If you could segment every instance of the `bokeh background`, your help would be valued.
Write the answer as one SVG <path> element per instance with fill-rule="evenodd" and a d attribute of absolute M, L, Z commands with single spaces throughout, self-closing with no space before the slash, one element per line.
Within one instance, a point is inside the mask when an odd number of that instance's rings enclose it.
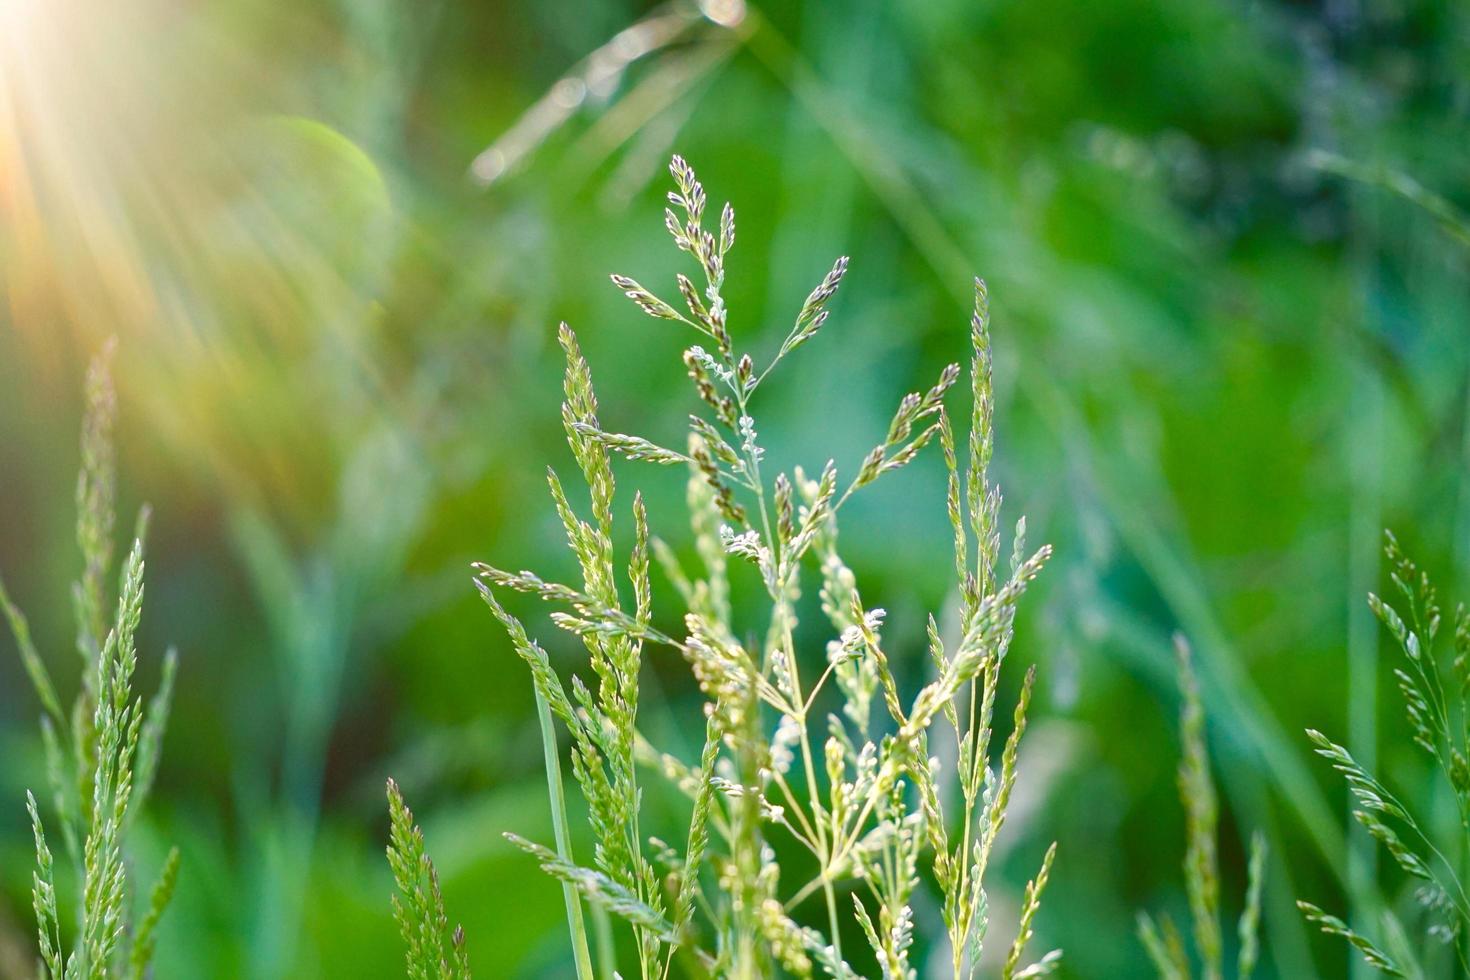
<path fill-rule="evenodd" d="M 740 219 L 728 290 L 737 338 L 768 352 L 836 254 L 853 260 L 827 329 L 774 380 L 760 425 L 780 463 L 857 465 L 900 396 L 965 354 L 970 275 L 989 279 L 998 362 L 998 466 L 1008 508 L 1058 553 L 1024 607 L 1013 663 L 1038 662 L 1042 679 L 993 901 L 1000 930 L 1046 842 L 1062 841 L 1036 947 L 1065 946 L 1068 977 L 1143 976 L 1133 922 L 1140 907 L 1185 915 L 1171 632 L 1195 642 L 1224 806 L 1221 843 L 1227 911 L 1240 901 L 1243 837 L 1261 827 L 1273 842 L 1266 895 L 1265 968 L 1271 976 L 1346 975 L 1345 949 L 1305 928 L 1291 900 L 1361 911 L 1404 898 L 1348 826 L 1344 792 L 1299 733 L 1312 724 L 1415 779 L 1388 672 L 1391 660 L 1362 599 L 1381 584 L 1380 529 L 1392 526 L 1453 595 L 1470 594 L 1470 246 L 1448 205 L 1470 203 L 1470 6 L 1381 0 L 979 0 L 644 3 L 505 0 L 489 3 L 6 0 L 0 24 L 0 570 L 68 684 L 73 500 L 83 365 L 108 336 L 117 336 L 122 500 L 155 507 L 142 682 L 151 689 L 165 644 L 182 654 L 176 705 L 138 862 L 152 868 L 169 840 L 183 848 L 182 882 L 160 938 L 159 977 L 392 977 L 402 972 L 384 859 L 383 778 L 396 775 L 420 815 L 480 976 L 566 976 L 561 895 L 499 833 L 547 836 L 545 789 L 528 676 L 468 584 L 469 560 L 569 574 L 542 473 L 570 462 L 559 428 L 558 319 L 579 329 L 611 428 L 674 440 L 692 403 L 678 358 L 685 336 L 640 316 L 605 280 L 614 270 L 666 287 L 678 262 L 659 217 L 669 153 L 682 152 Z M 945 603 L 947 541 L 940 460 L 932 455 L 851 505 L 847 558 L 890 617 L 895 654 L 922 670 L 922 614 Z M 0 939 L 0 975 L 28 975 L 32 939 L 24 788 L 42 781 L 35 702 L 7 638 L 0 647 Z M 634 468 L 658 531 L 679 541 L 681 474 Z M 690 705 L 679 662 L 665 660 L 651 682 L 672 679 L 664 728 Z M 573 650 L 523 606 L 566 666 Z M 1358 180 L 1334 172 L 1327 153 L 1362 164 Z"/>

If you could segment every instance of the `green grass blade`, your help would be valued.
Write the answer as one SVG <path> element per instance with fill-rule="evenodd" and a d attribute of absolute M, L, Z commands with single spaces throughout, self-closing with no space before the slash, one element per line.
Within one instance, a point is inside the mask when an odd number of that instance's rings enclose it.
<path fill-rule="evenodd" d="M 149 975 L 156 944 L 156 928 L 173 896 L 176 884 L 180 862 L 180 851 L 175 847 L 170 850 L 150 895 L 146 913 L 139 927 L 129 952 L 129 976 L 134 980 L 142 980 Z"/>
<path fill-rule="evenodd" d="M 558 858 L 573 864 L 564 792 L 554 723 L 548 702 L 537 691 L 536 704 L 544 751 L 550 803 Z M 581 903 L 575 886 L 563 880 L 563 888 L 578 980 L 595 980 Z"/>
<path fill-rule="evenodd" d="M 67 721 L 49 674 L 33 642 L 26 618 L 11 599 L 1 580 L 0 582 L 0 610 L 7 619 L 24 667 L 46 712 L 65 730 Z"/>

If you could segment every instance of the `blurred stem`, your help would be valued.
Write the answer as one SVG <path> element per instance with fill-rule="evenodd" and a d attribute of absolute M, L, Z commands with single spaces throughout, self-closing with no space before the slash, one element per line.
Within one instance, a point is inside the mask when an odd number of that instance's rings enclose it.
<path fill-rule="evenodd" d="M 1462 245 L 1470 247 L 1470 219 L 1453 204 L 1442 196 L 1426 188 L 1404 172 L 1380 165 L 1363 163 L 1331 152 L 1317 151 L 1309 157 L 1309 164 L 1325 172 L 1332 173 L 1369 186 L 1386 190 L 1414 204 L 1434 218 L 1443 231 Z"/>
<path fill-rule="evenodd" d="M 1268 851 L 1269 867 L 1265 879 L 1263 899 L 1263 924 L 1272 932 L 1268 951 L 1280 977 L 1314 976 L 1308 937 L 1295 903 L 1299 891 L 1293 885 L 1290 866 L 1280 847 Z M 1112 649 L 1125 658 L 1133 670 L 1148 678 L 1156 689 L 1163 690 L 1177 682 L 1168 641 L 1153 622 L 1142 619 L 1136 608 L 1099 596 L 1099 607 L 1110 624 L 1110 636 L 1116 642 Z M 1222 787 L 1238 812 L 1249 814 L 1251 822 L 1272 841 L 1285 840 L 1270 802 L 1271 787 L 1260 778 L 1258 769 L 1237 765 L 1232 752 L 1221 752 L 1216 755 Z M 1201 678 L 1200 691 L 1208 715 L 1227 712 L 1219 692 Z M 1333 869 L 1340 877 L 1341 869 Z"/>
<path fill-rule="evenodd" d="M 541 731 L 557 852 L 559 857 L 569 863 L 573 863 L 556 734 L 549 706 L 538 690 L 536 694 L 537 713 Z M 574 886 L 564 881 L 563 888 L 578 980 L 594 980 L 595 976 L 588 944 L 580 900 Z M 607 952 L 599 935 L 599 954 L 606 958 Z"/>
<path fill-rule="evenodd" d="M 1353 756 L 1368 772 L 1377 772 L 1377 679 L 1379 667 L 1377 623 L 1365 599 L 1377 586 L 1383 517 L 1382 486 L 1384 435 L 1382 384 L 1374 365 L 1365 358 L 1350 368 L 1353 378 L 1351 403 L 1346 414 L 1347 467 L 1350 491 L 1347 565 L 1348 743 Z M 1349 922 L 1356 929 L 1371 935 L 1378 926 L 1375 904 L 1364 905 L 1358 896 L 1370 894 L 1377 882 L 1378 854 L 1376 843 L 1365 832 L 1349 830 L 1348 841 Z M 1376 224 L 1370 216 L 1366 227 L 1353 236 L 1360 320 L 1371 318 L 1373 253 L 1363 238 L 1374 233 Z M 1373 969 L 1357 957 L 1351 958 L 1351 976 L 1363 980 L 1375 974 Z M 1371 325 L 1363 321 L 1360 328 L 1367 330 Z"/>
<path fill-rule="evenodd" d="M 752 3 L 747 13 L 747 47 L 806 110 L 812 122 L 820 126 L 851 164 L 934 271 L 953 289 L 958 288 L 968 309 L 971 272 L 966 254 L 957 246 L 937 216 L 879 142 L 848 109 L 848 101 L 835 94 L 780 31 Z M 958 269 L 957 287 L 949 281 Z"/>
<path fill-rule="evenodd" d="M 1376 475 L 1380 470 L 1381 429 L 1380 392 L 1375 378 L 1363 385 L 1361 415 L 1350 427 L 1355 436 L 1350 463 L 1354 492 L 1351 499 L 1348 550 L 1348 689 L 1349 745 L 1353 756 L 1370 772 L 1377 771 L 1376 726 L 1378 657 L 1376 623 L 1364 597 L 1376 586 L 1381 525 L 1381 498 Z M 1366 833 L 1351 833 L 1348 840 L 1349 894 L 1367 893 L 1377 880 L 1377 849 Z M 1359 930 L 1372 929 L 1370 912 L 1355 902 L 1351 922 Z M 1354 960 L 1354 976 L 1365 977 L 1372 972 Z"/>
<path fill-rule="evenodd" d="M 1466 373 L 1464 380 L 1465 393 L 1461 427 L 1462 431 L 1461 460 L 1457 512 L 1453 537 L 1455 571 L 1461 589 L 1470 586 L 1470 358 L 1467 358 Z"/>

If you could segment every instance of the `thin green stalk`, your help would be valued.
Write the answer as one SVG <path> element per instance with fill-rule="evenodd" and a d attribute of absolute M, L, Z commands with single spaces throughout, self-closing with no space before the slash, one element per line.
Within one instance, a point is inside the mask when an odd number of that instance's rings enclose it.
<path fill-rule="evenodd" d="M 1348 614 L 1348 660 L 1349 744 L 1356 759 L 1369 771 L 1377 770 L 1377 682 L 1379 671 L 1377 624 L 1367 604 L 1360 597 L 1374 588 L 1379 571 L 1377 542 L 1380 534 L 1381 521 L 1382 393 L 1378 377 L 1366 368 L 1355 386 L 1358 392 L 1348 431 L 1351 485 L 1348 575 L 1352 599 Z M 1378 849 L 1367 833 L 1348 837 L 1348 874 L 1353 895 L 1368 894 L 1378 878 Z M 1347 920 L 1359 931 L 1371 930 L 1375 915 L 1372 906 L 1354 900 Z M 1373 974 L 1367 964 L 1354 957 L 1351 967 L 1353 978 L 1364 980 Z"/>
<path fill-rule="evenodd" d="M 838 962 L 843 959 L 835 896 L 831 875 L 833 855 L 831 847 L 822 828 L 822 821 L 817 819 L 818 837 L 818 844 L 822 852 L 819 856 L 822 866 L 820 873 L 824 899 L 827 909 L 833 949 Z M 815 795 L 816 789 L 816 780 L 808 735 L 804 729 L 802 743 L 803 762 L 806 769 L 810 791 Z M 835 843 L 835 826 L 833 843 Z"/>
<path fill-rule="evenodd" d="M 550 802 L 558 856 L 569 864 L 573 864 L 556 735 L 549 706 L 538 690 L 535 696 L 544 752 Z M 575 887 L 570 882 L 562 882 L 578 980 L 595 980 L 580 900 Z"/>
<path fill-rule="evenodd" d="M 969 685 L 968 726 L 961 737 L 969 742 L 971 769 L 963 775 L 961 790 L 964 799 L 961 843 L 956 852 L 956 883 L 951 888 L 957 898 L 956 905 L 960 905 L 969 888 L 970 852 L 970 838 L 976 795 L 974 791 L 982 764 L 978 756 L 978 733 L 976 729 L 977 694 L 983 670 Z M 972 925 L 970 917 L 962 914 L 963 909 L 957 909 L 956 927 L 951 936 L 953 969 L 956 980 L 961 978 L 967 936 Z"/>
<path fill-rule="evenodd" d="M 616 976 L 616 955 L 614 946 L 610 916 L 606 910 L 593 904 L 591 909 L 597 952 L 597 963 L 602 980 L 613 980 Z M 573 893 L 574 901 L 577 896 Z"/>
<path fill-rule="evenodd" d="M 830 875 L 833 856 L 823 822 L 818 818 L 815 822 L 817 844 L 821 852 L 817 855 L 821 863 L 820 880 L 828 913 L 833 949 L 838 960 L 842 961 L 842 949 L 838 926 L 835 894 Z M 804 715 L 801 721 L 802 735 L 800 745 L 803 765 L 810 798 L 814 804 L 818 799 L 818 786 L 807 721 Z M 795 659 L 791 652 L 791 637 L 788 629 L 786 637 L 793 687 L 800 700 L 800 692 L 794 666 Z M 834 844 L 836 830 L 834 826 Z"/>
<path fill-rule="evenodd" d="M 843 963 L 843 956 L 835 894 L 831 879 L 831 852 L 821 819 L 815 821 L 816 841 L 821 852 L 818 857 L 822 865 L 821 874 L 822 887 L 828 914 L 831 941 L 836 960 Z M 777 538 L 772 532 L 764 490 L 759 471 L 759 461 L 754 453 L 745 453 L 746 459 L 766 540 L 775 545 Z M 804 709 L 800 718 L 801 736 L 801 752 L 810 801 L 814 804 L 819 800 L 817 781 L 806 713 Z M 783 632 L 783 643 L 795 701 L 803 704 L 797 661 L 788 616 Z M 772 599 L 778 604 L 782 602 L 787 583 L 782 579 L 772 592 Z M 748 393 L 737 390 L 737 399 L 742 416 L 748 413 Z"/>
<path fill-rule="evenodd" d="M 835 893 L 830 875 L 832 854 L 823 821 L 814 817 L 815 841 L 821 853 L 817 855 L 822 865 L 821 881 L 828 917 L 834 954 L 839 963 L 843 960 Z M 817 780 L 806 711 L 804 709 L 800 719 L 801 735 L 801 752 L 810 801 L 815 804 L 819 798 Z M 782 634 L 795 702 L 803 702 L 789 617 Z M 767 519 L 763 495 L 760 500 L 763 521 Z M 834 825 L 832 843 L 836 841 L 836 829 Z M 786 584 L 783 580 L 778 587 L 784 591 Z"/>

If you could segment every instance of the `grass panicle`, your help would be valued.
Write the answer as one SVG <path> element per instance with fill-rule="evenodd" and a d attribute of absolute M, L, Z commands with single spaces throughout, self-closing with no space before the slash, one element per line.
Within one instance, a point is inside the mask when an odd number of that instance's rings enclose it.
<path fill-rule="evenodd" d="M 1220 919 L 1221 913 L 1218 850 L 1218 799 L 1210 771 L 1205 728 L 1206 721 L 1189 645 L 1181 634 L 1175 640 L 1181 698 L 1180 731 L 1182 750 L 1178 773 L 1178 790 L 1185 813 L 1187 847 L 1183 867 L 1199 976 L 1204 980 L 1221 980 L 1224 975 L 1225 953 Z M 1238 943 L 1235 974 L 1238 980 L 1247 980 L 1253 973 L 1259 957 L 1259 929 L 1266 848 L 1264 836 L 1256 831 L 1250 841 L 1246 892 L 1236 931 Z M 1139 939 L 1162 980 L 1189 980 L 1196 975 L 1184 938 L 1175 924 L 1167 915 L 1159 924 L 1148 913 L 1139 913 Z"/>
<path fill-rule="evenodd" d="M 1417 806 L 1398 796 L 1357 761 L 1349 750 L 1315 729 L 1306 732 L 1314 748 L 1346 782 L 1354 805 L 1353 815 L 1414 885 L 1414 894 L 1425 937 L 1418 944 L 1406 940 L 1408 930 L 1392 910 L 1381 913 L 1381 939 L 1375 940 L 1308 901 L 1297 902 L 1303 914 L 1325 932 L 1347 940 L 1369 965 L 1390 976 L 1422 976 L 1425 963 L 1446 956 L 1464 973 L 1470 974 L 1470 899 L 1465 891 L 1462 867 L 1470 824 L 1470 669 L 1470 615 L 1462 604 L 1455 609 L 1452 634 L 1442 653 L 1435 648 L 1443 622 L 1436 592 L 1427 574 L 1405 555 L 1393 534 L 1385 531 L 1385 553 L 1396 602 L 1370 593 L 1368 605 L 1393 639 L 1402 657 L 1393 672 L 1403 701 L 1411 740 L 1432 765 L 1443 797 L 1454 804 L 1455 833 L 1444 834 L 1443 822 L 1431 819 L 1429 802 Z"/>
<path fill-rule="evenodd" d="M 675 156 L 665 223 L 677 247 L 694 259 L 695 276 L 677 275 L 677 305 L 629 277 L 612 281 L 645 314 L 695 333 L 682 358 L 703 411 L 691 417 L 687 445 L 672 449 L 603 427 L 589 365 L 568 325 L 558 329 L 566 366 L 562 412 L 565 434 L 586 489 L 585 504 L 574 504 L 556 471 L 547 477 L 553 505 L 581 574 L 574 585 L 476 563 L 475 585 L 530 671 L 543 718 L 557 847 L 508 836 L 565 886 L 577 975 L 590 977 L 581 903 L 624 923 L 643 980 L 680 975 L 859 977 L 855 963 L 873 963 L 882 977 L 916 977 L 916 895 L 927 887 L 940 893 L 954 976 L 973 975 L 986 942 L 986 872 L 1012 796 L 1035 671 L 1027 672 L 997 759 L 992 757 L 995 710 L 1019 601 L 1051 552 L 1045 547 L 1027 557 L 1021 521 L 1009 570 L 998 568 L 1000 493 L 991 481 L 993 399 L 986 289 L 978 280 L 972 325 L 972 427 L 966 473 L 961 477 L 945 396 L 962 375 L 958 364 L 946 367 L 932 386 L 902 398 L 882 439 L 842 482 L 836 463 L 770 474 L 751 401 L 776 366 L 823 331 L 849 264 L 840 257 L 804 301 L 787 336 L 767 362 L 736 348 L 723 291 L 736 220 L 728 203 L 706 228 L 707 196 L 691 166 Z M 957 634 L 946 641 L 930 618 L 931 677 L 900 677 L 885 631 L 885 610 L 870 603 L 838 548 L 838 515 L 852 494 L 906 465 L 936 440 L 944 448 L 961 618 Z M 704 698 L 704 746 L 692 762 L 651 746 L 640 728 L 640 673 L 647 648 L 663 648 L 685 659 Z M 626 512 L 617 503 L 613 458 L 688 468 L 687 505 L 695 568 L 653 533 L 640 495 Z M 422 889 L 422 840 L 395 799 L 392 859 L 405 897 L 399 908 L 413 976 L 428 976 L 439 951 L 437 894 Z M 584 669 L 565 676 L 495 594 L 503 588 L 538 596 L 558 607 L 549 618 L 585 648 Z M 1019 935 L 997 960 L 1006 978 L 1038 977 L 1054 969 L 1060 953 L 1024 960 L 1055 853 L 1053 845 L 1024 894 Z M 643 779 L 665 780 L 689 803 L 683 854 L 640 827 Z M 554 720 L 569 733 L 572 777 L 585 801 L 592 843 L 590 859 L 575 860 L 565 826 Z M 798 608 L 811 578 L 832 638 L 816 655 L 796 644 Z M 769 613 L 758 623 L 736 623 L 730 599 L 731 577 L 748 575 L 764 592 Z M 650 568 L 655 558 L 684 605 L 681 617 L 656 609 Z M 959 748 L 959 773 L 943 775 L 929 742 L 946 730 Z M 614 523 L 631 514 L 631 553 L 615 555 Z M 777 859 L 794 845 L 810 858 L 787 865 Z M 867 949 L 843 945 L 860 935 Z"/>
<path fill-rule="evenodd" d="M 110 379 L 111 343 L 94 360 L 88 373 L 81 445 L 82 466 L 77 486 L 77 539 L 82 555 L 82 573 L 73 590 L 77 645 L 83 664 L 81 688 L 66 712 L 24 616 L 0 583 L 0 604 L 41 707 L 41 728 L 54 817 L 61 830 L 65 869 L 75 890 L 75 929 L 64 928 L 56 859 L 47 840 L 36 796 L 26 793 L 37 857 L 32 892 L 38 935 L 38 975 L 44 980 L 66 980 L 148 976 L 156 944 L 156 929 L 175 891 L 180 852 L 171 849 L 137 921 L 127 833 L 156 776 L 177 666 L 173 650 L 164 659 L 161 687 L 147 705 L 132 690 L 138 659 L 136 635 L 143 608 L 147 508 L 139 513 L 133 545 L 124 561 L 115 598 L 108 585 L 117 573 L 114 548 L 116 469 L 113 435 L 117 399 Z"/>
<path fill-rule="evenodd" d="M 392 898 L 393 911 L 406 947 L 407 975 L 414 980 L 470 980 L 465 934 L 461 925 L 450 931 L 437 871 L 425 848 L 422 830 L 417 826 L 397 784 L 391 779 L 386 783 L 390 818 L 390 840 L 387 850 L 388 859 L 399 893 Z"/>

